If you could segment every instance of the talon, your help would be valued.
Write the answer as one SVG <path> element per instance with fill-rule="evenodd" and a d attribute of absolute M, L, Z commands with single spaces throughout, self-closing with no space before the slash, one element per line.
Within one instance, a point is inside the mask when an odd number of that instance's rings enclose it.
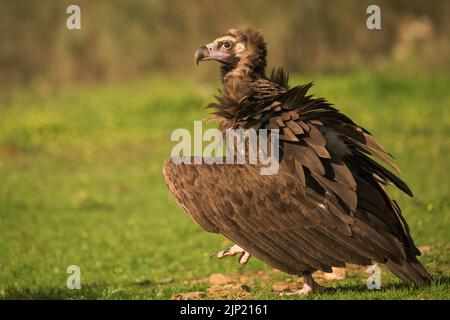
<path fill-rule="evenodd" d="M 309 273 L 305 273 L 304 276 L 304 282 L 303 286 L 299 291 L 291 293 L 283 293 L 280 295 L 287 295 L 285 296 L 296 295 L 303 295 L 311 293 L 323 293 L 330 289 L 328 289 L 320 285 L 316 282 L 314 280 L 311 274 Z"/>
<path fill-rule="evenodd" d="M 240 265 L 243 266 L 248 262 L 251 256 L 248 252 L 245 252 L 241 254 L 239 261 Z"/>
<path fill-rule="evenodd" d="M 217 257 L 217 254 L 220 252 L 214 252 L 210 254 L 209 259 L 210 261 L 213 257 Z"/>
<path fill-rule="evenodd" d="M 230 254 L 230 250 L 225 250 L 217 252 L 217 258 L 222 259 L 227 256 L 232 256 L 232 254 Z"/>
<path fill-rule="evenodd" d="M 230 248 L 226 250 L 216 252 L 211 254 L 210 259 L 213 257 L 217 257 L 218 259 L 222 259 L 225 257 L 229 257 L 234 256 L 238 254 L 241 254 L 239 258 L 239 262 L 242 268 L 247 262 L 248 262 L 251 256 L 250 253 L 249 253 L 239 246 L 235 245 Z"/>

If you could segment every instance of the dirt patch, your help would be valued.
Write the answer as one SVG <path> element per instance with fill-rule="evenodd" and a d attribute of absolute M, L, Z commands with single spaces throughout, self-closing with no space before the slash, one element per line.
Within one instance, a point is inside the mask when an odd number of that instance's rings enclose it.
<path fill-rule="evenodd" d="M 232 272 L 228 274 L 216 273 L 212 274 L 208 277 L 193 280 L 188 283 L 193 284 L 204 284 L 208 286 L 204 292 L 191 292 L 176 294 L 171 299 L 179 300 L 200 299 L 247 299 L 252 297 L 252 292 L 255 287 L 266 287 L 268 291 L 278 295 L 284 293 L 295 292 L 301 289 L 303 284 L 303 279 L 300 277 L 286 275 L 275 269 L 267 271 Z M 365 274 L 365 267 L 353 265 L 348 265 L 348 268 L 339 268 L 336 272 L 338 276 L 331 281 L 329 275 L 321 271 L 314 272 L 313 276 L 319 283 L 326 286 L 341 279 L 358 275 Z"/>
<path fill-rule="evenodd" d="M 205 299 L 206 297 L 206 293 L 202 292 L 186 292 L 188 293 L 183 293 L 177 294 L 171 297 L 171 300 L 198 300 Z"/>

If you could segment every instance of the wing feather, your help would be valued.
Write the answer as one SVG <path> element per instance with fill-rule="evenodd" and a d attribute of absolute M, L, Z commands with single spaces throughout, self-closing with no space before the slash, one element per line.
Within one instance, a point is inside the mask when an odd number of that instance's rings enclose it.
<path fill-rule="evenodd" d="M 312 83 L 291 89 L 263 105 L 253 102 L 246 104 L 242 116 L 227 124 L 239 128 L 255 128 L 280 129 L 282 153 L 279 173 L 272 176 L 259 176 L 260 165 L 176 165 L 169 161 L 164 163 L 164 174 L 170 190 L 182 208 L 207 231 L 221 233 L 255 256 L 281 270 L 295 274 L 320 269 L 329 272 L 332 266 L 343 266 L 347 263 L 370 264 L 372 260 L 390 263 L 393 270 L 418 252 L 411 239 L 406 222 L 401 215 L 399 207 L 384 191 L 383 185 L 391 182 L 407 193 L 412 194 L 405 183 L 370 157 L 374 157 L 398 171 L 394 163 L 388 159 L 389 153 L 373 139 L 368 131 L 358 126 L 323 99 L 314 99 L 307 93 Z M 228 116 L 234 111 L 232 104 L 245 103 L 248 91 L 235 89 L 239 91 L 219 101 L 226 106 L 219 109 L 219 115 Z M 327 132 L 332 132 L 332 137 L 337 141 L 332 141 Z M 261 89 L 267 84 L 260 82 Z M 285 76 L 277 75 L 280 80 Z"/>

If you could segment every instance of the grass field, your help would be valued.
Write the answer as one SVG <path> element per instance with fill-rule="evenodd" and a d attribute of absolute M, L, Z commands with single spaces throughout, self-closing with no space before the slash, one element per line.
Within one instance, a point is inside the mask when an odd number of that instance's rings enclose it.
<path fill-rule="evenodd" d="M 171 199 L 164 182 L 161 169 L 163 160 L 171 154 L 170 132 L 179 127 L 192 129 L 194 120 L 202 119 L 208 112 L 203 108 L 217 91 L 215 87 L 174 79 L 153 78 L 123 85 L 83 87 L 51 92 L 16 90 L 0 92 L 0 299 L 73 299 L 167 299 L 184 292 L 210 292 L 206 297 L 230 297 L 279 299 L 278 288 L 285 284 L 297 286 L 296 278 L 276 271 L 253 258 L 242 271 L 237 271 L 237 259 L 218 261 L 208 259 L 210 253 L 227 247 L 230 243 L 220 236 L 203 232 Z M 315 80 L 314 93 L 326 97 L 357 122 L 371 131 L 393 154 L 416 197 L 409 198 L 395 191 L 416 242 L 424 250 L 421 260 L 437 280 L 431 288 L 417 289 L 404 286 L 387 271 L 382 273 L 382 290 L 372 291 L 366 289 L 364 269 L 350 268 L 348 279 L 332 282 L 319 278 L 320 282 L 332 286 L 331 292 L 303 297 L 286 297 L 290 299 L 390 299 L 450 299 L 450 167 L 450 76 L 439 75 L 418 77 L 358 73 L 349 75 L 293 77 L 291 84 Z M 70 264 L 81 267 L 81 290 L 66 289 L 67 268 Z M 223 273 L 225 280 L 218 280 L 214 273 Z"/>

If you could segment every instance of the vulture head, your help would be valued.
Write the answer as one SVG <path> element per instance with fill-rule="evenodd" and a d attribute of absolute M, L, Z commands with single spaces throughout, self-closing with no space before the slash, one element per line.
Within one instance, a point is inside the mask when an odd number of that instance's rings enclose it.
<path fill-rule="evenodd" d="M 265 69 L 267 51 L 263 36 L 261 32 L 250 29 L 242 31 L 235 29 L 230 29 L 228 32 L 208 44 L 202 46 L 195 52 L 195 60 L 197 64 L 201 61 L 215 60 L 222 64 L 222 69 L 225 74 L 232 71 L 239 73 L 251 74 L 252 73 L 263 74 Z"/>

